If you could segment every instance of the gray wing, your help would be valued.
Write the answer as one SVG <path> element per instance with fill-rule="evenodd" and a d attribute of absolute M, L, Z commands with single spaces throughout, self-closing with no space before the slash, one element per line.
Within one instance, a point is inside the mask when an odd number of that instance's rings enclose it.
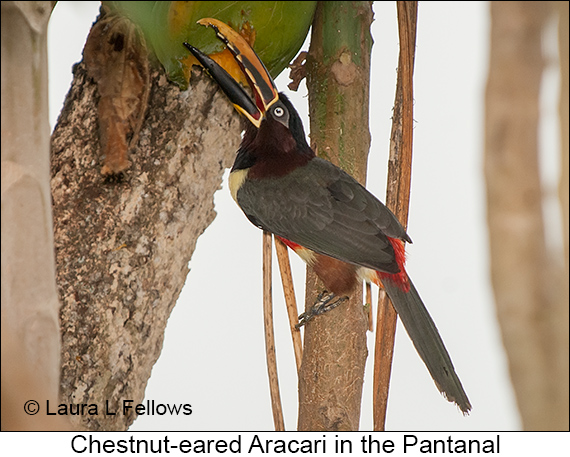
<path fill-rule="evenodd" d="M 314 251 L 347 262 L 390 273 L 397 273 L 399 268 L 395 261 L 393 248 L 387 237 L 395 238 L 412 242 L 394 215 L 377 199 L 352 177 L 326 160 L 315 158 L 305 165 L 282 177 L 266 179 L 246 179 L 237 192 L 238 204 L 252 223 L 261 228 Z"/>

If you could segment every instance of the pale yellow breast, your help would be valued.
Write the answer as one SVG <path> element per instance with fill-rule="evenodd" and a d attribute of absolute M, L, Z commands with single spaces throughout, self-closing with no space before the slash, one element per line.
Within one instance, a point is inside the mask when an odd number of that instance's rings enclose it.
<path fill-rule="evenodd" d="M 241 169 L 237 170 L 231 172 L 229 176 L 229 180 L 228 180 L 230 192 L 233 198 L 237 202 L 237 193 L 239 189 L 243 184 L 247 176 L 249 169 Z"/>

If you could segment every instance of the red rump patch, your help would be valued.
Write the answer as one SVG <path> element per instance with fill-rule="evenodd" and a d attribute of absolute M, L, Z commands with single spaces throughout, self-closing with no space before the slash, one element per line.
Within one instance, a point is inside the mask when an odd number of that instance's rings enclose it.
<path fill-rule="evenodd" d="M 388 238 L 390 241 L 394 249 L 396 261 L 400 269 L 400 273 L 392 274 L 381 272 L 377 272 L 379 279 L 380 283 L 384 278 L 389 279 L 393 282 L 397 284 L 399 288 L 405 292 L 409 292 L 410 287 L 407 274 L 405 270 L 405 264 L 406 258 L 405 247 L 404 242 L 398 239 L 392 238 Z M 377 284 L 380 286 L 382 284 Z"/>
<path fill-rule="evenodd" d="M 290 248 L 296 252 L 301 249 L 306 249 L 301 246 L 297 244 L 279 236 L 278 237 L 279 239 Z"/>

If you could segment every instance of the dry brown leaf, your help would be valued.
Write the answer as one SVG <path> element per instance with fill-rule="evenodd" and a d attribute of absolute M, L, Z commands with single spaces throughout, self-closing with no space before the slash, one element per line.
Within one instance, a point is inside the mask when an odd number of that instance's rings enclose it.
<path fill-rule="evenodd" d="M 306 76 L 306 69 L 304 63 L 307 57 L 308 52 L 302 51 L 292 63 L 289 67 L 291 69 L 290 76 L 289 76 L 292 81 L 288 84 L 288 88 L 293 91 L 297 91 L 299 86 L 301 82 Z"/>
<path fill-rule="evenodd" d="M 149 90 L 149 68 L 146 43 L 140 29 L 126 18 L 113 15 L 106 15 L 93 26 L 87 40 L 84 50 L 84 61 L 89 75 L 97 84 L 100 97 L 98 108 L 100 143 L 104 164 L 101 171 L 103 175 L 119 174 L 129 168 L 128 152 L 130 148 L 136 144 L 148 102 Z"/>

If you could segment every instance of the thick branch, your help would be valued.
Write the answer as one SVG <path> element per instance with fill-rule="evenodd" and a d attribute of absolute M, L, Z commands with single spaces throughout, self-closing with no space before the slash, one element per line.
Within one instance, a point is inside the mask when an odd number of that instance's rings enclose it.
<path fill-rule="evenodd" d="M 96 85 L 88 79 L 83 63 L 74 68 L 74 81 L 52 138 L 52 180 L 58 284 L 61 303 L 62 349 L 61 394 L 65 403 L 93 403 L 103 409 L 107 400 L 111 410 L 121 411 L 123 399 L 141 403 L 151 370 L 161 351 L 165 325 L 186 278 L 188 265 L 198 237 L 213 220 L 213 192 L 220 187 L 222 172 L 230 163 L 239 143 L 239 120 L 216 86 L 198 71 L 192 76 L 189 91 L 183 92 L 168 82 L 162 71 L 152 71 L 149 105 L 137 145 L 130 155 L 132 165 L 121 180 L 105 180 L 101 174 L 102 159 L 99 155 Z M 94 430 L 125 430 L 136 417 L 130 412 L 126 414 L 74 417 L 77 427 Z"/>

